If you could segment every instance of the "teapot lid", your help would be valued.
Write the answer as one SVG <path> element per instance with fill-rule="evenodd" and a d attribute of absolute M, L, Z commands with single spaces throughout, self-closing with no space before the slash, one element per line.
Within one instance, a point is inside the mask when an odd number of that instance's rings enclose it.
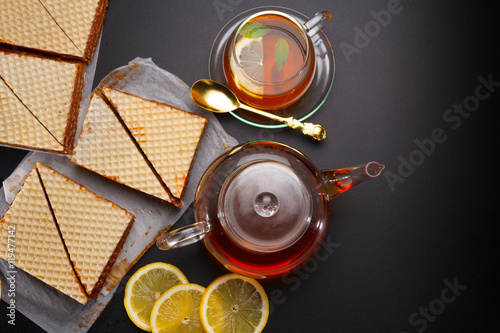
<path fill-rule="evenodd" d="M 282 250 L 294 244 L 305 232 L 311 219 L 312 201 L 312 194 L 298 173 L 288 165 L 275 160 L 265 159 L 258 159 L 246 163 L 240 166 L 229 175 L 222 186 L 218 200 L 218 217 L 227 233 L 237 244 L 246 249 L 258 252 L 268 252 Z"/>

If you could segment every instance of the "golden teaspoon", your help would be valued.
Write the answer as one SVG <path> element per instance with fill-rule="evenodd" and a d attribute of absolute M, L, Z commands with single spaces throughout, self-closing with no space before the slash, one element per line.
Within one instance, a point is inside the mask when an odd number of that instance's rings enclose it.
<path fill-rule="evenodd" d="M 219 113 L 225 113 L 233 111 L 239 108 L 249 111 L 285 124 L 289 127 L 295 129 L 299 128 L 306 135 L 313 137 L 315 140 L 320 141 L 326 138 L 326 129 L 320 125 L 309 123 L 302 123 L 298 120 L 292 117 L 284 118 L 249 106 L 241 103 L 231 90 L 219 83 L 211 80 L 203 79 L 195 82 L 191 88 L 191 97 L 199 106 L 212 112 Z"/>

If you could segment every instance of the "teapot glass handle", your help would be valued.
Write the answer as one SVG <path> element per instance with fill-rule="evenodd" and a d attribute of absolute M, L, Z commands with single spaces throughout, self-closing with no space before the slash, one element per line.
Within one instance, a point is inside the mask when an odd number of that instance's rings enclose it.
<path fill-rule="evenodd" d="M 192 244 L 202 239 L 206 234 L 210 232 L 212 226 L 207 222 L 203 221 L 201 222 L 197 222 L 163 234 L 157 239 L 156 243 L 157 247 L 161 250 L 167 250 L 181 247 L 183 246 Z"/>
<path fill-rule="evenodd" d="M 314 15 L 312 18 L 305 23 L 304 24 L 306 28 L 307 33 L 311 38 L 315 35 L 321 30 L 331 21 L 332 17 L 331 13 L 327 10 L 322 10 Z"/>

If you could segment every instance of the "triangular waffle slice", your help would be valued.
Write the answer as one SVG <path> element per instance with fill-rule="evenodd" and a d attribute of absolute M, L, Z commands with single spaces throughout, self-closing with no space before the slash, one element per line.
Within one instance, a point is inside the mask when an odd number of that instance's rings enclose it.
<path fill-rule="evenodd" d="M 71 161 L 101 175 L 165 201 L 171 202 L 170 197 L 160 183 L 126 131 L 114 113 L 98 94 L 94 93 L 75 149 Z"/>
<path fill-rule="evenodd" d="M 30 148 L 48 149 L 58 151 L 62 151 L 63 147 L 31 113 L 18 99 L 0 77 L 0 143 L 11 145 L 19 147 Z"/>
<path fill-rule="evenodd" d="M 17 196 L 0 222 L 0 257 L 6 260 L 11 264 L 22 270 L 52 286 L 65 294 L 70 296 L 84 305 L 88 298 L 75 274 L 54 221 L 43 189 L 35 167 L 33 168 Z"/>
<path fill-rule="evenodd" d="M 103 88 L 103 93 L 114 107 L 144 153 L 173 195 L 178 198 L 182 197 L 188 182 L 190 173 L 198 147 L 208 120 L 204 117 L 178 109 L 166 104 L 148 100 L 129 94 L 108 88 Z"/>
<path fill-rule="evenodd" d="M 96 48 L 97 41 L 100 35 L 106 7 L 107 5 L 107 0 L 73 0 L 69 1 L 53 0 L 39 0 L 50 14 L 55 21 L 61 28 L 81 53 L 86 61 L 90 61 Z"/>
<path fill-rule="evenodd" d="M 82 90 L 85 64 L 81 62 L 63 61 L 41 57 L 25 53 L 15 53 L 0 49 L 0 76 L 7 85 L 19 99 L 32 113 L 68 151 L 72 150 Z"/>
<path fill-rule="evenodd" d="M 123 209 L 89 191 L 84 187 L 50 168 L 37 162 L 37 167 L 55 218 L 60 230 L 70 258 L 78 276 L 90 298 L 97 298 L 100 291 L 124 244 L 134 220 L 134 216 Z"/>
<path fill-rule="evenodd" d="M 0 1 L 0 42 L 17 46 L 40 50 L 52 53 L 68 55 L 78 57 L 82 57 L 83 55 L 58 25 L 40 2 L 39 0 L 18 0 L 14 1 Z"/>

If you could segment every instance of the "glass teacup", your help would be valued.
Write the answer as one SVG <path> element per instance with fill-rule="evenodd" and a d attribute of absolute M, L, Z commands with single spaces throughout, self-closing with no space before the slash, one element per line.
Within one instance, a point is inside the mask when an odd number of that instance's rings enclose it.
<path fill-rule="evenodd" d="M 301 98 L 310 86 L 315 72 L 315 52 L 312 40 L 315 36 L 331 19 L 331 14 L 326 10 L 321 11 L 305 23 L 301 23 L 293 16 L 277 10 L 265 10 L 249 16 L 237 27 L 228 41 L 224 54 L 224 75 L 229 87 L 242 102 L 263 110 L 271 110 L 282 109 L 293 104 Z"/>

